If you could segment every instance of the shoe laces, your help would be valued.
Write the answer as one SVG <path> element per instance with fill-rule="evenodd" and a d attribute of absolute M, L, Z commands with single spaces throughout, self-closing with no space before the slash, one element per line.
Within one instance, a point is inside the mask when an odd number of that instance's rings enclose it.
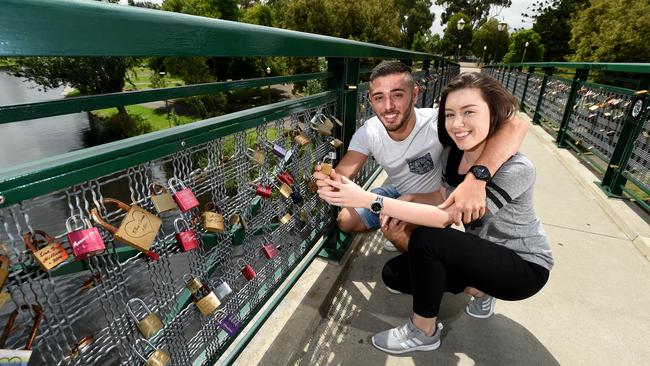
<path fill-rule="evenodd" d="M 411 330 L 408 322 L 403 325 L 404 326 L 397 327 L 392 329 L 392 335 L 396 338 L 401 340 L 409 338 L 408 337 L 409 333 L 411 333 Z"/>

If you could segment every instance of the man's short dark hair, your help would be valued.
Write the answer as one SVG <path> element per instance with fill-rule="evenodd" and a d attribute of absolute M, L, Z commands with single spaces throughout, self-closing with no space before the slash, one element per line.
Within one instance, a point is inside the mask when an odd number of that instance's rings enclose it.
<path fill-rule="evenodd" d="M 371 73 L 370 78 L 370 82 L 376 79 L 376 78 L 394 74 L 406 74 L 407 78 L 412 84 L 414 87 L 414 81 L 413 77 L 411 73 L 410 67 L 403 63 L 398 61 L 382 61 L 381 63 L 374 67 Z"/>

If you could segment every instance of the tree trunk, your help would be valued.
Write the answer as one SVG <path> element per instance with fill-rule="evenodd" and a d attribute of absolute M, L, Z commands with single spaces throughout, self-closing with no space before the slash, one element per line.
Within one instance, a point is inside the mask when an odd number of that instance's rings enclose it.
<path fill-rule="evenodd" d="M 128 113 L 125 107 L 123 106 L 117 106 L 118 114 L 120 114 L 122 116 L 128 116 Z"/>

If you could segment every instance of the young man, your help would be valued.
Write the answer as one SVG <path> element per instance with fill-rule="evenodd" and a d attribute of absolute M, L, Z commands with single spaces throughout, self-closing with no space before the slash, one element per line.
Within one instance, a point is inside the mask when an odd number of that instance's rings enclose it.
<path fill-rule="evenodd" d="M 485 211 L 485 187 L 490 177 L 506 161 L 518 151 L 528 129 L 526 124 L 516 119 L 504 123 L 489 140 L 484 152 L 461 185 L 443 202 L 441 192 L 441 155 L 443 147 L 438 138 L 437 125 L 438 109 L 414 107 L 419 91 L 407 65 L 395 61 L 384 61 L 374 68 L 370 77 L 370 102 L 376 116 L 371 118 L 353 135 L 348 150 L 336 166 L 336 174 L 353 179 L 371 154 L 387 173 L 391 184 L 371 190 L 382 196 L 436 205 L 453 210 L 452 218 L 455 223 L 468 223 L 481 217 Z M 380 228 L 379 216 L 365 208 L 343 208 L 338 217 L 339 228 L 344 231 L 362 232 Z M 390 241 L 402 241 L 398 238 L 406 228 L 404 223 L 392 222 L 389 230 L 382 229 Z M 331 189 L 321 180 L 325 176 L 315 171 L 319 189 Z M 394 251 L 395 247 L 387 242 L 384 249 Z"/>

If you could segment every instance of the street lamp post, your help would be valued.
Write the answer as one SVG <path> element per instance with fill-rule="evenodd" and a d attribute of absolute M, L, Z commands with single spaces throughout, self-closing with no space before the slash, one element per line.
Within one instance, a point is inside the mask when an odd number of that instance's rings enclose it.
<path fill-rule="evenodd" d="M 271 86 L 269 83 L 268 88 L 268 102 L 271 103 Z M 267 77 L 269 77 L 271 72 L 271 68 L 269 67 L 267 67 L 266 70 Z"/>
<path fill-rule="evenodd" d="M 507 30 L 507 23 L 502 22 L 498 24 L 497 29 L 498 30 L 494 56 L 493 61 L 493 63 L 496 63 L 498 55 L 499 49 L 499 45 L 500 35 L 503 31 Z"/>
<path fill-rule="evenodd" d="M 481 58 L 481 61 L 482 65 L 485 65 L 485 54 L 487 49 L 487 45 L 484 45 L 483 50 L 483 54 Z"/>
<path fill-rule="evenodd" d="M 458 37 L 458 49 L 456 58 L 456 62 L 460 62 L 459 61 L 461 46 L 461 31 L 462 31 L 464 27 L 466 22 L 465 21 L 463 18 L 460 18 L 457 23 Z"/>
<path fill-rule="evenodd" d="M 529 42 L 527 42 L 529 41 L 525 42 L 525 47 L 522 57 L 521 63 L 524 63 L 525 58 L 527 49 L 528 45 L 529 47 Z"/>

